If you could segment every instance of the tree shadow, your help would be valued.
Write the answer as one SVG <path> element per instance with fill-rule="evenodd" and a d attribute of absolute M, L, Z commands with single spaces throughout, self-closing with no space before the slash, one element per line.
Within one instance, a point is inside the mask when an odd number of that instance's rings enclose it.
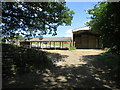
<path fill-rule="evenodd" d="M 70 56 L 66 55 L 62 55 L 58 53 L 51 53 L 47 51 L 45 51 L 45 52 L 48 57 L 49 58 L 50 58 L 53 63 L 59 62 L 62 61 L 64 62 L 65 61 L 64 58 L 68 58 Z"/>
<path fill-rule="evenodd" d="M 67 65 L 63 67 L 64 66 L 59 66 L 53 65 L 49 68 L 42 71 L 39 70 L 35 72 L 29 73 L 23 75 L 19 75 L 15 77 L 8 80 L 3 80 L 3 88 L 33 88 L 31 89 L 43 88 L 50 89 L 55 88 L 59 88 L 64 89 L 64 88 L 73 90 L 74 89 L 80 89 L 78 88 L 87 89 L 97 89 L 102 88 L 100 89 L 112 90 L 117 88 L 113 86 L 115 83 L 110 80 L 108 76 L 105 76 L 109 73 L 109 69 L 105 66 L 98 60 L 96 58 L 98 57 L 94 55 L 85 55 L 87 56 L 83 56 L 83 60 L 87 62 L 87 64 L 81 64 L 77 66 L 74 65 L 68 66 Z M 50 53 L 46 52 L 47 54 L 51 54 L 52 56 L 50 57 L 55 57 L 53 61 L 54 62 L 58 62 L 64 59 L 65 58 L 70 57 L 66 55 L 63 55 L 55 53 Z M 80 60 L 81 62 L 81 59 Z"/>
<path fill-rule="evenodd" d="M 113 73 L 111 67 L 108 67 L 110 66 L 106 64 L 105 65 L 104 60 L 101 60 L 99 59 L 100 55 L 101 54 L 97 55 L 86 55 L 82 57 L 85 59 L 82 59 L 87 61 L 87 65 L 86 66 L 91 73 L 94 78 L 104 84 L 102 85 L 107 88 L 115 89 L 118 88 L 116 89 L 120 88 L 120 85 L 117 81 L 118 78 L 119 80 L 119 77 L 116 77 L 115 73 Z"/>
<path fill-rule="evenodd" d="M 46 57 L 45 52 L 39 50 L 26 48 L 20 47 L 14 45 L 8 44 L 2 44 L 2 77 L 4 78 L 8 78 L 8 79 L 15 76 L 16 74 L 20 74 L 21 75 L 26 73 L 36 71 L 34 70 L 39 69 L 41 70 L 45 68 L 47 68 L 53 63 Z"/>
<path fill-rule="evenodd" d="M 52 63 L 62 61 L 64 59 L 62 58 L 67 58 L 67 55 L 60 55 L 56 53 L 50 53 L 48 54 L 52 57 L 51 58 L 55 57 L 52 61 L 51 63 L 50 56 L 49 58 L 45 55 L 49 53 L 44 51 L 33 49 L 35 48 L 30 49 L 28 48 L 18 47 L 13 45 L 3 44 L 2 49 L 3 49 L 2 52 L 2 61 L 3 59 L 2 66 L 3 68 L 2 69 L 3 73 L 2 71 L 3 87 L 4 88 L 9 87 L 13 88 L 17 87 L 16 88 L 20 86 L 20 88 L 22 84 L 22 87 L 28 87 L 27 86 L 28 85 L 28 86 L 29 88 L 29 85 L 34 87 L 34 85 L 31 80 L 35 81 L 33 79 L 33 77 L 38 77 L 36 73 L 37 72 L 39 71 L 40 72 L 44 71 L 44 69 L 49 68 L 51 67 Z M 24 85 L 26 86 L 23 85 L 25 82 L 26 84 Z M 25 78 L 28 77 L 27 79 Z M 28 84 L 27 85 L 27 83 L 30 83 Z M 14 84 L 15 82 L 15 86 Z"/>

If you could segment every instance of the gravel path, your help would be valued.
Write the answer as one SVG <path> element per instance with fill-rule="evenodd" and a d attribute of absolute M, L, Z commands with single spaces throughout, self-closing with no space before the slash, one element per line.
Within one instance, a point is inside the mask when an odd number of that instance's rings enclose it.
<path fill-rule="evenodd" d="M 73 88 L 83 88 L 90 89 L 99 88 L 103 88 L 109 90 L 119 90 L 117 86 L 116 87 L 116 82 L 112 80 L 111 79 L 109 76 L 109 69 L 105 68 L 107 67 L 103 65 L 102 62 L 97 59 L 97 55 L 101 53 L 103 51 L 99 50 L 95 50 L 89 49 L 90 50 L 84 49 L 80 49 L 82 50 L 71 50 L 73 51 L 65 50 L 43 50 L 47 52 L 47 56 L 53 60 L 54 66 L 50 67 L 50 69 L 46 69 L 45 71 L 41 72 L 38 71 L 37 73 L 29 73 L 25 75 L 18 77 L 15 78 L 13 82 L 13 80 L 8 83 L 13 83 L 5 86 L 19 88 L 21 87 L 26 88 L 65 88 L 73 90 Z"/>

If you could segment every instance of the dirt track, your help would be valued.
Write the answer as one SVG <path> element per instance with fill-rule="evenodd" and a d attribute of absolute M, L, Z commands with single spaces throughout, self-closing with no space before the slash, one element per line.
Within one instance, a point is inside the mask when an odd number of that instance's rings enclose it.
<path fill-rule="evenodd" d="M 115 83 L 114 81 L 110 80 L 109 75 L 109 70 L 111 70 L 105 67 L 102 62 L 97 59 L 97 54 L 98 56 L 101 52 L 102 54 L 102 50 L 86 49 L 80 49 L 78 50 L 46 50 L 44 51 L 48 52 L 48 57 L 52 59 L 55 65 L 55 67 L 52 67 L 50 71 L 49 70 L 47 71 L 52 72 L 51 75 L 52 76 L 51 80 L 53 80 L 50 85 L 53 85 L 53 87 L 71 87 L 88 88 L 101 88 L 117 90 L 116 86 L 114 85 Z M 48 80 L 51 78 L 46 78 L 46 80 Z M 49 77 L 49 74 L 48 75 Z"/>
<path fill-rule="evenodd" d="M 13 80 L 11 80 L 8 82 L 12 84 L 7 85 L 5 85 L 9 87 L 22 88 L 20 87 L 27 88 L 69 88 L 67 89 L 74 88 L 87 88 L 91 89 L 96 88 L 104 88 L 108 90 L 119 90 L 116 86 L 114 81 L 109 77 L 109 69 L 105 68 L 107 67 L 103 65 L 102 62 L 97 59 L 97 55 L 101 53 L 103 51 L 99 50 L 89 50 L 83 49 L 79 50 L 71 50 L 73 51 L 65 50 L 43 50 L 47 52 L 47 56 L 53 60 L 54 66 L 50 67 L 50 69 L 46 69 L 44 72 L 30 73 L 27 74 L 19 77 L 17 77 Z"/>
<path fill-rule="evenodd" d="M 95 50 L 91 49 L 90 50 L 86 49 L 82 49 L 78 50 L 43 50 L 48 52 L 52 54 L 48 54 L 49 57 L 53 59 L 55 59 L 55 60 L 60 58 L 61 60 L 61 61 L 54 63 L 58 66 L 69 66 L 73 65 L 76 66 L 84 64 L 87 64 L 88 60 L 83 60 L 83 57 L 88 56 L 97 55 L 101 53 L 103 51 L 99 50 Z"/>

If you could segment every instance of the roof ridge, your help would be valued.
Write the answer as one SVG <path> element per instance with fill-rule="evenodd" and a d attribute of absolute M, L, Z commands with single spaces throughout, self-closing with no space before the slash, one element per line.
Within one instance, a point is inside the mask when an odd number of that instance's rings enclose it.
<path fill-rule="evenodd" d="M 85 28 L 83 27 L 89 27 L 90 29 L 90 26 L 84 26 L 80 27 L 75 29 Z M 73 28 L 73 30 L 74 30 L 74 29 Z"/>
<path fill-rule="evenodd" d="M 67 37 L 37 37 L 37 38 L 67 38 Z M 69 38 L 69 37 L 68 37 Z"/>
<path fill-rule="evenodd" d="M 70 41 L 72 40 L 72 37 L 44 37 L 42 38 L 41 39 L 41 40 L 39 39 L 41 38 L 35 38 L 29 40 L 31 41 Z"/>

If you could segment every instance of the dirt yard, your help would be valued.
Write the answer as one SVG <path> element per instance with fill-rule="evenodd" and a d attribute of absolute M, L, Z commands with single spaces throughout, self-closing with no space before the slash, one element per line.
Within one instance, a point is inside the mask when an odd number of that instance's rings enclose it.
<path fill-rule="evenodd" d="M 84 49 L 80 49 L 82 50 L 43 50 L 52 54 L 48 54 L 48 57 L 54 59 L 56 60 L 54 61 L 59 61 L 57 60 L 62 59 L 58 62 L 54 62 L 55 65 L 64 67 L 67 66 L 78 66 L 82 65 L 87 64 L 88 60 L 84 60 L 83 57 L 88 56 L 97 55 L 101 53 L 103 51 L 99 50 L 94 50 L 90 49 L 92 50 Z"/>
<path fill-rule="evenodd" d="M 37 73 L 29 73 L 25 75 L 23 75 L 19 77 L 14 78 L 14 80 L 9 80 L 9 84 L 4 86 L 7 86 L 5 87 L 26 88 L 67 88 L 72 90 L 75 88 L 88 88 L 92 89 L 97 88 L 103 88 L 109 90 L 119 90 L 117 86 L 116 87 L 116 82 L 111 79 L 112 77 L 109 76 L 109 73 L 110 69 L 108 69 L 104 64 L 103 66 L 102 62 L 97 59 L 97 55 L 98 55 L 103 51 L 99 50 L 95 50 L 89 49 L 90 50 L 84 49 L 79 50 L 43 50 L 46 51 L 48 57 L 51 58 L 54 64 L 54 65 L 49 68 L 51 69 L 47 69 L 44 71 L 43 72 L 37 71 Z"/>

